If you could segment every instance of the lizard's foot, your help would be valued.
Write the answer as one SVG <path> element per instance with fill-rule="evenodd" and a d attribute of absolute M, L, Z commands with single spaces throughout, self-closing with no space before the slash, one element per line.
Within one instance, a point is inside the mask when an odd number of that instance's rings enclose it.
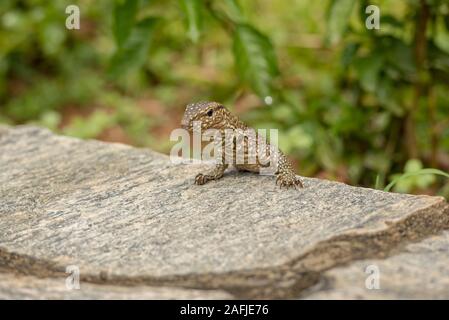
<path fill-rule="evenodd" d="M 200 173 L 198 174 L 197 174 L 195 178 L 195 182 L 194 183 L 198 185 L 202 185 L 206 183 L 208 180 L 204 174 Z"/>
<path fill-rule="evenodd" d="M 288 189 L 291 187 L 296 189 L 297 188 L 302 188 L 304 187 L 302 181 L 294 175 L 284 174 L 279 174 L 276 180 L 276 185 L 279 183 L 280 188 L 285 187 Z"/>
<path fill-rule="evenodd" d="M 199 185 L 203 185 L 208 182 L 208 181 L 218 179 L 213 176 L 212 175 L 199 173 L 199 174 L 196 175 L 195 180 L 195 184 Z"/>
<path fill-rule="evenodd" d="M 206 183 L 211 180 L 216 180 L 220 179 L 223 175 L 224 172 L 228 165 L 225 165 L 219 164 L 212 170 L 209 173 L 205 174 L 199 173 L 195 178 L 195 184 L 200 185 L 202 185 Z"/>

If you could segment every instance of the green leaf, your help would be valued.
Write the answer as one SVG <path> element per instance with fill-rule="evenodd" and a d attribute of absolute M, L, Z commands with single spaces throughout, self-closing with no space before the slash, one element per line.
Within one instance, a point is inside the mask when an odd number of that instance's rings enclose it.
<path fill-rule="evenodd" d="M 56 131 L 61 121 L 61 114 L 53 110 L 49 110 L 42 114 L 38 122 L 38 124 L 46 127 L 54 131 Z"/>
<path fill-rule="evenodd" d="M 149 17 L 136 24 L 126 42 L 116 51 L 111 60 L 108 72 L 110 76 L 118 76 L 130 70 L 138 68 L 144 64 L 151 40 L 151 35 L 155 25 L 159 18 L 153 17 Z"/>
<path fill-rule="evenodd" d="M 39 29 L 39 38 L 40 44 L 43 50 L 46 55 L 52 55 L 57 54 L 61 50 L 65 40 L 66 36 L 64 29 L 62 29 L 58 23 L 46 23 L 43 27 Z"/>
<path fill-rule="evenodd" d="M 381 178 L 380 174 L 377 174 L 375 180 L 375 184 L 374 189 L 380 190 L 381 188 Z"/>
<path fill-rule="evenodd" d="M 246 20 L 241 7 L 238 1 L 236 0 L 225 0 L 224 3 L 226 4 L 227 12 L 232 20 L 239 23 L 244 23 Z"/>
<path fill-rule="evenodd" d="M 449 72 L 449 52 L 444 51 L 435 44 L 431 43 L 428 48 L 429 64 L 434 68 L 438 69 L 442 71 Z"/>
<path fill-rule="evenodd" d="M 404 168 L 404 171 L 407 173 L 420 171 L 422 168 L 422 164 L 420 160 L 418 159 L 412 159 L 408 160 Z"/>
<path fill-rule="evenodd" d="M 344 68 L 347 68 L 352 62 L 354 58 L 356 53 L 360 46 L 360 43 L 357 43 L 351 42 L 347 44 L 343 50 L 341 58 L 341 62 Z"/>
<path fill-rule="evenodd" d="M 388 192 L 388 191 L 392 190 L 390 189 L 399 182 L 403 180 L 411 177 L 415 177 L 421 175 L 430 175 L 428 174 L 434 175 L 438 175 L 443 176 L 449 178 L 449 174 L 440 170 L 431 168 L 425 168 L 420 170 L 412 172 L 402 174 L 395 177 L 392 182 L 385 187 L 384 191 Z"/>
<path fill-rule="evenodd" d="M 197 43 L 199 39 L 201 31 L 202 23 L 202 4 L 203 4 L 202 0 L 180 0 L 181 8 L 185 16 L 186 24 L 188 31 L 188 36 L 192 42 Z"/>
<path fill-rule="evenodd" d="M 365 167 L 372 169 L 382 174 L 383 173 L 387 172 L 390 165 L 391 160 L 386 156 L 384 152 L 380 151 L 368 151 L 364 157 L 364 163 Z"/>
<path fill-rule="evenodd" d="M 340 162 L 340 157 L 342 150 L 342 142 L 340 138 L 328 133 L 325 129 L 319 127 L 313 134 L 315 138 L 316 158 L 321 165 L 327 170 L 331 172 L 335 172 Z"/>
<path fill-rule="evenodd" d="M 391 15 L 381 15 L 380 20 L 380 25 L 385 24 L 387 24 L 394 27 L 399 29 L 402 28 L 403 28 L 403 22 L 399 21 L 398 19 Z"/>
<path fill-rule="evenodd" d="M 396 89 L 395 83 L 391 78 L 385 75 L 379 78 L 377 85 L 376 94 L 379 101 L 384 107 L 387 110 L 398 117 L 402 117 L 405 111 L 403 106 L 397 101 L 397 97 L 395 94 Z"/>
<path fill-rule="evenodd" d="M 245 24 L 238 24 L 235 28 L 233 40 L 233 50 L 237 71 L 242 80 L 249 85 L 260 97 L 272 96 L 272 83 L 273 79 L 278 73 L 277 61 L 272 44 L 268 37 L 261 33 L 252 26 Z"/>
<path fill-rule="evenodd" d="M 356 0 L 332 0 L 328 8 L 328 15 L 327 19 L 328 23 L 327 28 L 327 34 L 326 38 L 328 43 L 333 44 L 339 42 L 346 31 L 349 23 L 349 19 L 354 6 Z"/>
<path fill-rule="evenodd" d="M 101 110 L 98 110 L 88 117 L 89 118 L 76 117 L 71 124 L 63 129 L 63 133 L 66 135 L 72 136 L 84 139 L 88 139 L 97 137 L 100 134 L 106 129 L 111 127 L 115 124 L 116 120 L 115 114 L 111 114 Z"/>
<path fill-rule="evenodd" d="M 405 43 L 401 40 L 391 37 L 391 41 L 392 41 L 391 45 L 385 48 L 388 50 L 387 56 L 389 60 L 389 62 L 397 68 L 404 74 L 409 76 L 415 74 L 416 70 L 415 60 L 412 46 Z"/>
<path fill-rule="evenodd" d="M 135 17 L 137 12 L 137 8 L 138 0 L 124 0 L 120 2 L 116 0 L 114 9 L 113 14 L 113 24 L 112 29 L 115 40 L 118 46 L 122 47 L 130 35 L 135 22 Z"/>
<path fill-rule="evenodd" d="M 383 62 L 383 57 L 378 54 L 374 53 L 374 54 L 367 57 L 359 58 L 355 61 L 354 66 L 357 72 L 362 88 L 367 91 L 372 92 L 376 90 L 378 82 L 379 76 Z"/>
<path fill-rule="evenodd" d="M 445 15 L 447 16 L 444 16 L 443 20 L 446 28 L 449 32 L 449 14 Z"/>
<path fill-rule="evenodd" d="M 312 146 L 314 141 L 312 136 L 300 125 L 297 125 L 289 129 L 287 134 L 289 139 L 292 141 L 292 145 L 294 149 L 305 150 L 310 149 Z"/>

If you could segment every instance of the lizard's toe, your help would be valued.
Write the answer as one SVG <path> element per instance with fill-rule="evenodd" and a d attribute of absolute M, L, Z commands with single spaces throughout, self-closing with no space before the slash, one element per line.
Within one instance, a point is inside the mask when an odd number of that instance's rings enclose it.
<path fill-rule="evenodd" d="M 207 181 L 206 176 L 201 173 L 200 173 L 196 175 L 195 180 L 195 184 L 200 185 L 202 185 L 206 183 Z"/>
<path fill-rule="evenodd" d="M 284 175 L 279 175 L 276 180 L 276 185 L 279 183 L 280 188 L 285 187 L 288 189 L 291 188 L 303 188 L 303 186 L 302 181 L 294 176 Z"/>
<path fill-rule="evenodd" d="M 304 186 L 301 179 L 297 178 L 295 180 L 295 187 L 304 188 Z"/>
<path fill-rule="evenodd" d="M 275 182 L 277 186 L 281 178 L 280 174 L 279 177 L 278 175 Z"/>

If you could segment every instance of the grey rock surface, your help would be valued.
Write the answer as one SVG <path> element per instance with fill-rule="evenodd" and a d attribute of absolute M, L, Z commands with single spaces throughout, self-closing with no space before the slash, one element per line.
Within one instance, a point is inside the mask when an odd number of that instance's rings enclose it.
<path fill-rule="evenodd" d="M 306 293 L 307 299 L 449 299 L 449 230 L 444 233 L 430 237 L 418 243 L 409 244 L 399 253 L 386 259 L 370 259 L 354 262 L 348 266 L 335 268 L 324 273 L 321 281 Z M 378 274 L 378 280 L 373 279 Z"/>
<path fill-rule="evenodd" d="M 305 188 L 301 190 L 281 190 L 275 186 L 274 177 L 228 172 L 223 179 L 200 186 L 193 185 L 193 177 L 208 166 L 203 164 L 174 164 L 164 155 L 123 145 L 81 140 L 55 135 L 44 129 L 24 127 L 0 128 L 0 270 L 45 278 L 61 277 L 68 265 L 77 265 L 81 270 L 81 282 L 99 285 L 192 288 L 203 290 L 218 289 L 238 298 L 293 298 L 320 281 L 321 275 L 326 270 L 357 259 L 386 257 L 400 245 L 432 235 L 449 226 L 447 204 L 443 198 L 389 193 L 324 180 L 304 178 Z"/>
<path fill-rule="evenodd" d="M 88 299 L 103 300 L 109 299 L 118 300 L 126 299 L 141 300 L 151 300 L 162 299 L 166 300 L 181 299 L 195 300 L 226 299 L 232 298 L 229 294 L 216 290 L 199 290 L 170 287 L 159 287 L 137 286 L 128 287 L 103 284 L 80 283 L 79 288 L 72 285 L 66 286 L 66 278 L 38 278 L 30 276 L 22 276 L 11 274 L 4 274 L 0 273 L 0 300 L 11 299 L 27 299 L 40 300 L 44 299 L 71 300 L 84 300 Z"/>

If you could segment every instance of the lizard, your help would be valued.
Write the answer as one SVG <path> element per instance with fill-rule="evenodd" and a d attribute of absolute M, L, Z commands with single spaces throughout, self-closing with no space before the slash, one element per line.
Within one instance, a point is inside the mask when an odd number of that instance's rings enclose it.
<path fill-rule="evenodd" d="M 252 129 L 234 115 L 223 105 L 217 102 L 207 101 L 192 103 L 187 105 L 181 124 L 182 127 L 192 133 L 194 130 L 194 121 L 200 124 L 201 130 L 216 129 L 224 138 L 226 130 L 244 130 Z M 270 146 L 267 142 L 266 147 L 266 152 L 270 154 L 270 159 L 276 162 L 277 170 L 273 173 L 277 176 L 276 181 L 277 186 L 289 188 L 303 188 L 303 184 L 300 178 L 298 178 L 293 170 L 293 166 L 284 154 L 277 148 Z M 224 153 L 210 172 L 197 174 L 195 178 L 195 184 L 202 185 L 212 180 L 217 180 L 223 177 L 225 171 L 230 165 L 224 161 Z M 238 151 L 242 151 L 246 161 L 249 157 L 251 151 L 257 153 L 256 148 L 249 147 L 248 138 L 245 136 L 245 140 L 238 144 L 237 139 L 233 138 L 227 142 L 225 138 L 221 140 L 224 148 L 226 143 L 231 143 L 234 156 Z M 239 171 L 260 172 L 261 168 L 267 167 L 267 163 L 262 163 L 257 156 L 255 163 L 236 163 L 236 157 L 232 157 L 232 165 Z"/>

